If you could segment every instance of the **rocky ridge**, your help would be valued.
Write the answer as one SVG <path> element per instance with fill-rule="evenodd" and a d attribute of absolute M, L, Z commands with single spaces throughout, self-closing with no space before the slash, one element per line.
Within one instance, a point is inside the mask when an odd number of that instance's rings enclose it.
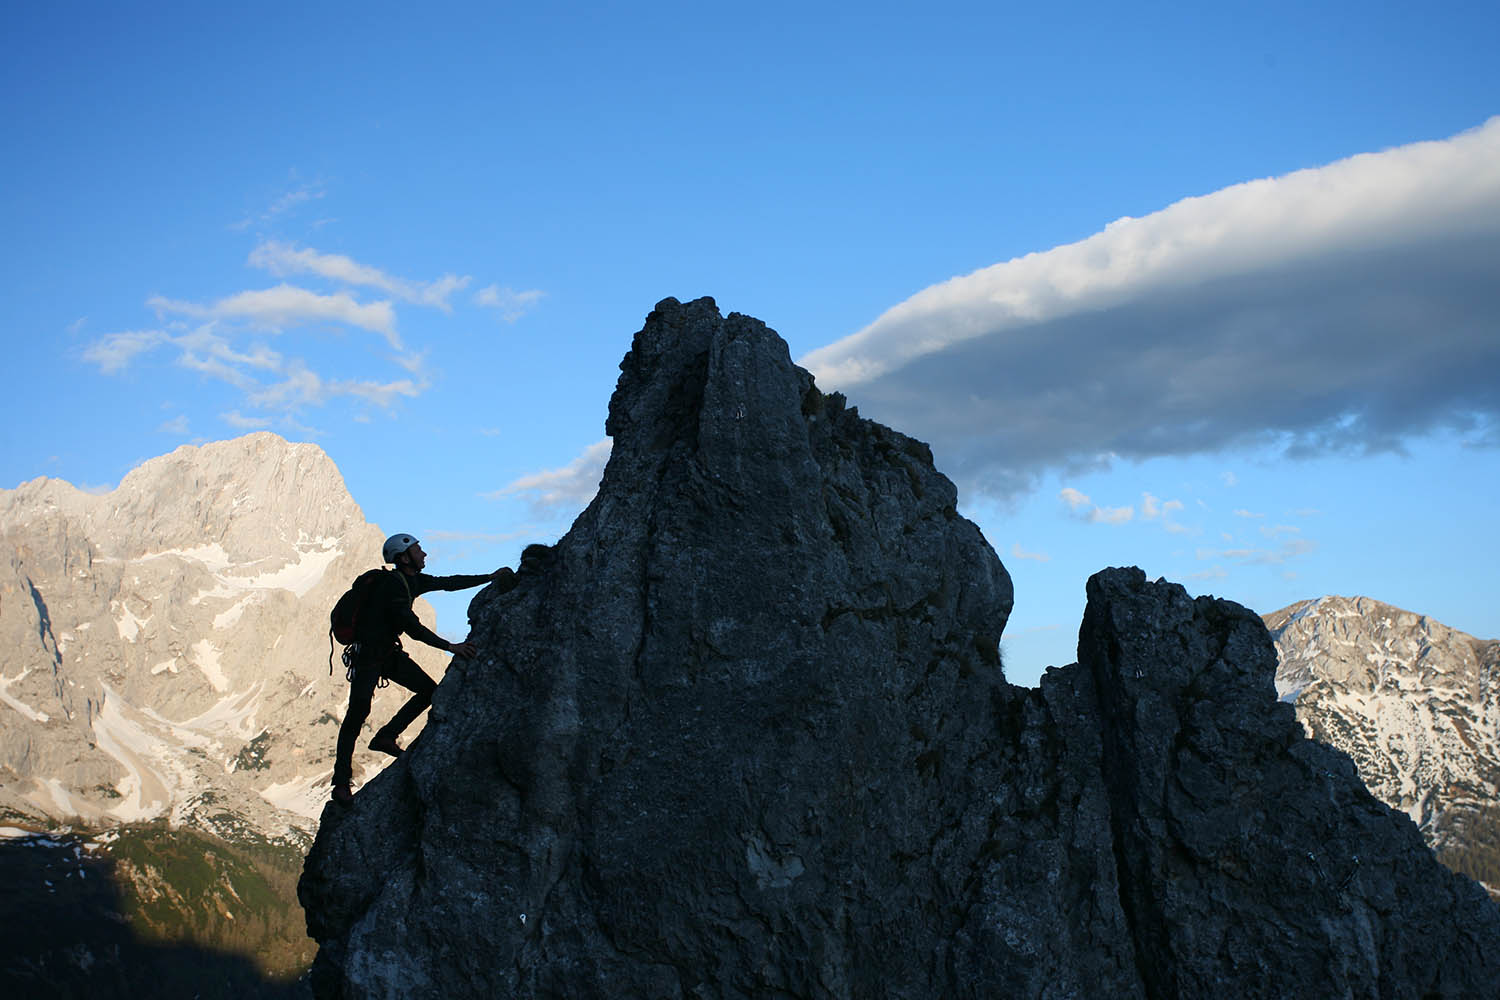
<path fill-rule="evenodd" d="M 183 448 L 141 464 L 106 495 L 86 494 L 57 479 L 39 479 L 0 493 L 0 641 L 6 650 L 0 668 L 0 807 L 13 823 L 77 823 L 89 828 L 158 819 L 222 835 L 308 843 L 327 792 L 334 738 L 348 692 L 340 666 L 328 674 L 327 610 L 353 577 L 379 562 L 380 530 L 367 522 L 323 450 L 259 433 L 229 441 Z M 361 749 L 356 766 L 375 773 L 388 759 Z M 447 658 L 432 651 L 416 652 L 430 671 L 441 672 Z M 399 692 L 383 691 L 375 715 L 391 714 Z"/>
<path fill-rule="evenodd" d="M 1254 613 L 1121 568 L 1091 578 L 1077 664 L 1049 670 L 1036 690 L 1008 686 L 995 648 L 1012 603 L 1009 577 L 921 443 L 862 418 L 790 362 L 784 342 L 755 319 L 669 298 L 656 306 L 625 358 L 606 427 L 615 445 L 597 497 L 550 554 L 527 560 L 515 591 L 476 597 L 470 614 L 485 654 L 455 663 L 437 693 L 428 727 L 406 755 L 360 792 L 348 813 L 328 807 L 298 890 L 320 948 L 312 982 L 322 997 L 413 995 L 567 997 L 1407 997 L 1484 995 L 1500 973 L 1500 913 L 1476 884 L 1439 866 L 1409 819 L 1370 797 L 1346 756 L 1308 738 L 1275 692 L 1276 648 Z"/>
<path fill-rule="evenodd" d="M 1332 596 L 1298 603 L 1264 617 L 1279 655 L 1277 694 L 1293 704 L 1309 736 L 1348 754 L 1371 792 L 1382 801 L 1408 814 L 1440 857 L 1464 871 L 1485 879 L 1492 893 L 1500 891 L 1500 812 L 1500 641 L 1478 639 L 1423 616 L 1369 598 Z M 1489 859 L 1483 873 L 1465 859 Z"/>

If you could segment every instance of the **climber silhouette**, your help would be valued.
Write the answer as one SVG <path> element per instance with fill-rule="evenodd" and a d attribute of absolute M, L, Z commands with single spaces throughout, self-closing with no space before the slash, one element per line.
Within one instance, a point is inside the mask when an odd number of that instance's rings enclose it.
<path fill-rule="evenodd" d="M 370 742 L 370 749 L 396 757 L 404 753 L 397 738 L 430 704 L 436 682 L 412 660 L 399 643 L 402 634 L 454 655 L 473 656 L 477 650 L 468 640 L 450 644 L 423 625 L 412 610 L 413 599 L 434 590 L 455 591 L 492 583 L 507 591 L 515 586 L 516 574 L 505 566 L 491 574 L 430 576 L 422 572 L 427 558 L 415 536 L 396 534 L 387 539 L 382 549 L 385 562 L 395 565 L 392 572 L 376 574 L 359 608 L 355 623 L 355 641 L 345 651 L 351 682 L 349 704 L 338 734 L 332 784 L 332 799 L 344 806 L 352 804 L 352 755 L 358 735 L 370 712 L 374 689 L 389 679 L 414 693 Z"/>

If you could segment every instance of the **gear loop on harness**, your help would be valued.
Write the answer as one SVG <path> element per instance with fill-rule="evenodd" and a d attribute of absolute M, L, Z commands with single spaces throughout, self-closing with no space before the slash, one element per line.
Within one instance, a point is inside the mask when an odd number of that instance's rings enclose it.
<path fill-rule="evenodd" d="M 352 684 L 356 675 L 361 647 L 360 643 L 352 643 L 344 648 L 341 658 L 346 668 L 346 680 Z M 376 688 L 387 688 L 392 681 L 381 671 L 376 684 Z"/>

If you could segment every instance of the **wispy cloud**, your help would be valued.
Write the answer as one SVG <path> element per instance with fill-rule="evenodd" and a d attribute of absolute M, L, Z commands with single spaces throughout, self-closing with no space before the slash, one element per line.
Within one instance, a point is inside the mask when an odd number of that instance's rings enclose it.
<path fill-rule="evenodd" d="M 299 360 L 294 362 L 282 373 L 283 377 L 279 381 L 250 391 L 247 397 L 250 404 L 256 407 L 274 410 L 295 410 L 302 407 L 323 405 L 331 394 L 329 384 Z"/>
<path fill-rule="evenodd" d="M 268 207 L 267 214 L 272 217 L 281 215 L 306 202 L 324 197 L 324 193 L 320 186 L 315 184 L 308 184 L 287 192 L 278 198 Z"/>
<path fill-rule="evenodd" d="M 431 385 L 425 380 L 401 379 L 388 382 L 380 382 L 372 380 L 346 380 L 332 383 L 332 389 L 337 394 L 345 394 L 356 397 L 382 408 L 389 408 L 398 397 L 415 398 L 419 396 Z"/>
<path fill-rule="evenodd" d="M 539 290 L 516 291 L 510 288 L 492 284 L 475 293 L 474 302 L 479 306 L 497 310 L 504 321 L 513 323 L 533 307 L 544 297 L 545 293 Z"/>
<path fill-rule="evenodd" d="M 1085 511 L 1091 504 L 1090 498 L 1085 494 L 1072 487 L 1063 487 L 1058 496 L 1075 512 Z"/>
<path fill-rule="evenodd" d="M 84 349 L 82 356 L 106 374 L 118 374 L 138 357 L 163 346 L 176 350 L 175 364 L 243 391 L 245 405 L 279 415 L 289 429 L 303 426 L 289 421 L 289 414 L 304 408 L 321 406 L 338 397 L 354 398 L 383 409 L 392 407 L 399 398 L 415 398 L 430 388 L 431 380 L 425 371 L 424 354 L 398 356 L 392 360 L 409 375 L 392 381 L 367 378 L 326 379 L 308 366 L 302 358 L 288 357 L 261 342 L 238 348 L 218 318 L 192 329 L 129 332 L 107 335 Z M 219 414 L 229 425 L 246 430 L 271 425 L 270 417 L 248 416 L 235 409 Z"/>
<path fill-rule="evenodd" d="M 83 350 L 82 355 L 85 360 L 98 365 L 104 374 L 117 374 L 125 369 L 134 358 L 168 341 L 168 335 L 162 331 L 147 330 L 143 331 L 128 331 L 110 334 L 91 344 Z"/>
<path fill-rule="evenodd" d="M 534 510 L 541 514 L 580 509 L 589 503 L 596 492 L 612 448 L 612 442 L 606 438 L 591 445 L 564 467 L 540 472 L 519 478 L 497 491 L 486 495 L 490 499 L 514 495 L 528 498 Z"/>
<path fill-rule="evenodd" d="M 272 425 L 269 418 L 243 416 L 237 409 L 220 414 L 220 418 L 232 427 L 241 430 L 252 430 L 263 429 Z"/>
<path fill-rule="evenodd" d="M 931 441 L 943 464 L 971 487 L 1002 495 L 1032 488 L 1043 471 L 1111 460 L 1206 453 L 1251 444 L 1277 444 L 1291 456 L 1349 449 L 1395 449 L 1408 437 L 1444 428 L 1500 423 L 1500 343 L 1493 321 L 1500 304 L 1500 118 L 1448 140 L 1415 144 L 1186 199 L 1144 218 L 1118 220 L 1084 241 L 1004 262 L 926 289 L 888 311 L 864 330 L 801 359 L 825 387 L 844 390 L 867 414 Z"/>
<path fill-rule="evenodd" d="M 1145 491 L 1142 495 L 1142 516 L 1144 520 L 1159 524 L 1167 532 L 1177 534 L 1187 533 L 1193 530 L 1175 520 L 1175 515 L 1185 509 L 1185 505 L 1179 500 L 1162 501 L 1151 493 Z"/>
<path fill-rule="evenodd" d="M 438 308 L 445 312 L 453 311 L 448 298 L 469 285 L 472 277 L 446 274 L 433 281 L 419 282 L 397 277 L 373 267 L 362 264 L 345 255 L 324 253 L 311 248 L 304 248 L 268 239 L 260 244 L 249 254 L 248 263 L 279 277 L 303 274 L 314 274 L 333 281 L 356 286 L 373 287 L 406 302 Z"/>
<path fill-rule="evenodd" d="M 236 350 L 230 340 L 216 331 L 212 326 L 205 326 L 183 334 L 172 336 L 169 341 L 182 351 L 176 362 L 182 366 L 221 380 L 242 389 L 254 386 L 255 380 L 249 371 L 277 372 L 281 370 L 284 362 L 282 355 L 263 344 L 255 344 L 247 351 Z"/>
<path fill-rule="evenodd" d="M 230 225 L 231 230 L 245 230 L 258 223 L 268 223 L 292 212 L 301 205 L 322 198 L 326 193 L 321 184 L 316 182 L 301 184 L 279 195 L 270 202 L 265 209 L 245 217 Z"/>
<path fill-rule="evenodd" d="M 1093 523 L 1116 524 L 1126 524 L 1133 519 L 1135 512 L 1133 506 L 1104 507 L 1093 503 L 1089 496 L 1071 487 L 1065 487 L 1059 492 L 1059 497 L 1070 509 L 1073 514 Z"/>
<path fill-rule="evenodd" d="M 322 294 L 283 283 L 273 288 L 241 292 L 207 305 L 153 296 L 146 304 L 160 313 L 171 313 L 202 319 L 242 320 L 257 327 L 273 331 L 318 321 L 340 323 L 382 334 L 393 348 L 400 350 L 402 345 L 396 330 L 396 317 L 390 301 L 360 303 L 348 292 Z"/>
<path fill-rule="evenodd" d="M 1314 541 L 1300 537 L 1285 540 L 1275 548 L 1244 547 L 1229 549 L 1198 549 L 1195 554 L 1199 561 L 1222 559 L 1249 565 L 1281 565 L 1292 559 L 1315 551 L 1317 546 Z"/>
<path fill-rule="evenodd" d="M 1018 560 L 1024 560 L 1035 561 L 1044 563 L 1051 561 L 1051 556 L 1047 554 L 1039 552 L 1030 552 L 1023 550 L 1019 543 L 1014 543 L 1011 552 L 1012 557 Z"/>

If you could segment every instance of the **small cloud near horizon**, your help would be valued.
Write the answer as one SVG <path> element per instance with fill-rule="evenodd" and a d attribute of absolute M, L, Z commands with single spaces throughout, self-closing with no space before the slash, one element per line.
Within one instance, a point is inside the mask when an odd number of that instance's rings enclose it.
<path fill-rule="evenodd" d="M 1045 553 L 1037 552 L 1030 552 L 1023 550 L 1019 543 L 1014 543 L 1011 552 L 1012 557 L 1018 560 L 1028 560 L 1044 563 L 1051 561 L 1051 556 Z"/>
<path fill-rule="evenodd" d="M 1135 513 L 1133 506 L 1104 507 L 1093 503 L 1089 496 L 1071 487 L 1065 487 L 1060 491 L 1059 496 L 1074 515 L 1092 523 L 1121 524 L 1131 521 Z"/>
<path fill-rule="evenodd" d="M 545 297 L 545 292 L 534 289 L 519 292 L 507 287 L 492 284 L 477 292 L 473 303 L 484 308 L 494 309 L 499 313 L 502 320 L 513 324 Z"/>
<path fill-rule="evenodd" d="M 483 495 L 487 499 L 497 499 L 508 496 L 520 496 L 526 498 L 535 513 L 542 516 L 580 510 L 591 502 L 597 490 L 612 448 L 612 440 L 605 438 L 589 446 L 565 466 L 520 477 L 500 489 Z"/>

